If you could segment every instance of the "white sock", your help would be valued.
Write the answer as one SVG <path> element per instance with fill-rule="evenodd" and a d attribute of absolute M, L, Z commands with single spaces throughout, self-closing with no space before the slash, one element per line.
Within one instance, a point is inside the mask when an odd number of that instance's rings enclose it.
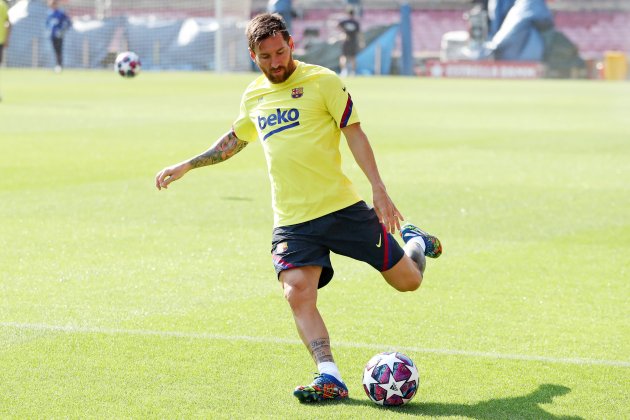
<path fill-rule="evenodd" d="M 422 237 L 420 236 L 416 236 L 409 239 L 408 243 L 409 242 L 416 242 L 420 244 L 424 253 L 426 250 L 426 245 Z"/>
<path fill-rule="evenodd" d="M 322 362 L 317 365 L 320 374 L 321 373 L 325 373 L 334 377 L 341 382 L 343 382 L 339 370 L 337 366 L 334 362 Z"/>

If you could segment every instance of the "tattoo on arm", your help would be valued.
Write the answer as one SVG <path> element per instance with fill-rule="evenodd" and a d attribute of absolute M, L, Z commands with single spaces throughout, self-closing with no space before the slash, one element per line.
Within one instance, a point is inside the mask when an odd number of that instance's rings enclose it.
<path fill-rule="evenodd" d="M 222 162 L 228 159 L 243 149 L 248 143 L 237 138 L 233 131 L 230 131 L 216 142 L 205 152 L 193 158 L 189 162 L 193 168 L 197 168 Z"/>
<path fill-rule="evenodd" d="M 327 338 L 321 338 L 311 341 L 309 344 L 309 348 L 311 352 L 312 356 L 316 363 L 327 362 L 332 362 L 334 361 L 332 353 L 330 347 L 330 340 Z"/>

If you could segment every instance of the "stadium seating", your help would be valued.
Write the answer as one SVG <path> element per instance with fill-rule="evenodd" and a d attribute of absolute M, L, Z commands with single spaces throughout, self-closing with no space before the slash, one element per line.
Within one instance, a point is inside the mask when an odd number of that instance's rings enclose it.
<path fill-rule="evenodd" d="M 606 50 L 616 50 L 630 53 L 630 11 L 617 12 L 609 11 L 556 11 L 554 15 L 557 29 L 561 31 L 578 46 L 580 53 L 584 58 L 601 58 Z M 439 9 L 431 10 L 413 10 L 412 20 L 413 30 L 413 47 L 416 54 L 437 54 L 440 50 L 441 37 L 444 33 L 450 31 L 467 30 L 467 25 L 463 18 L 463 9 L 451 10 Z M 317 28 L 321 39 L 330 39 L 340 35 L 336 28 L 336 22 L 344 16 L 343 10 L 331 10 L 313 9 L 305 12 L 301 19 L 294 20 L 293 34 L 299 45 L 306 28 Z M 399 13 L 396 9 L 366 10 L 361 20 L 364 29 L 379 25 L 390 24 L 399 21 Z"/>
<path fill-rule="evenodd" d="M 606 50 L 617 50 L 630 53 L 630 2 L 623 0 L 547 0 L 550 7 L 554 12 L 556 27 L 566 34 L 579 48 L 581 55 L 586 58 L 601 58 Z M 471 7 L 471 0 L 409 0 L 413 8 L 412 23 L 414 29 L 413 36 L 413 47 L 416 55 L 430 55 L 439 53 L 442 35 L 449 31 L 466 30 L 466 22 L 462 19 L 463 12 Z M 341 36 L 336 27 L 337 22 L 345 16 L 344 2 L 337 0 L 301 0 L 295 2 L 299 18 L 293 21 L 293 35 L 300 47 L 305 29 L 317 32 L 321 40 L 327 40 Z M 172 17 L 181 14 L 187 16 L 206 16 L 212 12 L 211 2 L 205 2 L 197 0 L 183 0 L 175 2 L 144 0 L 111 2 L 121 9 L 114 11 L 114 15 L 128 13 L 163 13 Z M 398 10 L 392 7 L 392 0 L 363 0 L 364 12 L 361 21 L 364 30 L 379 25 L 387 25 L 398 21 Z M 67 5 L 72 15 L 77 16 L 92 14 L 94 10 L 94 0 L 70 0 Z M 266 9 L 267 0 L 252 0 L 250 9 L 253 15 Z M 224 8 L 235 8 L 239 2 L 224 2 Z"/>
<path fill-rule="evenodd" d="M 555 25 L 562 31 L 577 45 L 582 56 L 586 58 L 600 58 L 606 50 L 616 50 L 630 53 L 630 12 L 593 11 L 583 12 L 576 12 L 560 11 L 555 14 Z"/>
<path fill-rule="evenodd" d="M 606 50 L 618 50 L 630 55 L 630 0 L 547 0 L 555 16 L 556 27 L 577 45 L 583 58 L 600 59 Z M 413 48 L 416 56 L 435 56 L 439 54 L 442 36 L 445 32 L 467 30 L 467 25 L 462 15 L 471 5 L 471 0 L 411 0 L 413 35 Z M 329 40 L 341 37 L 336 23 L 345 16 L 344 2 L 337 0 L 301 0 L 295 2 L 298 18 L 294 19 L 292 32 L 299 49 L 305 45 L 304 33 L 318 34 L 319 40 Z M 213 14 L 212 2 L 196 0 L 166 1 L 139 0 L 125 1 L 111 1 L 112 7 L 105 16 L 132 14 L 154 14 L 172 17 L 208 16 Z M 399 21 L 399 13 L 391 0 L 363 0 L 364 12 L 361 21 L 364 30 L 380 25 L 387 25 Z M 66 6 L 72 16 L 99 15 L 94 8 L 95 0 L 69 0 Z M 265 10 L 267 0 L 251 0 L 248 11 L 252 14 Z M 239 9 L 240 2 L 224 2 L 224 9 Z"/>

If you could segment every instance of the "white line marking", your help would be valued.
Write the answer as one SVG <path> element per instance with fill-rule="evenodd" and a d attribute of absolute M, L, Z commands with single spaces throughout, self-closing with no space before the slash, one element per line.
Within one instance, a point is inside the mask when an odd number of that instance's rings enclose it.
<path fill-rule="evenodd" d="M 170 337 L 209 340 L 234 341 L 243 341 L 257 343 L 270 343 L 279 344 L 302 345 L 302 342 L 296 339 L 289 339 L 269 337 L 261 337 L 242 335 L 230 335 L 207 333 L 149 330 L 102 328 L 98 327 L 85 327 L 69 325 L 65 326 L 41 324 L 9 322 L 0 322 L 0 327 L 22 330 L 45 331 L 60 332 L 74 334 L 92 334 Z M 599 365 L 626 368 L 630 368 L 630 362 L 626 361 L 582 358 L 557 358 L 553 357 L 498 353 L 445 349 L 438 349 L 380 344 L 345 342 L 334 342 L 335 347 L 372 349 L 379 351 L 385 351 L 393 349 L 403 352 L 410 352 L 470 357 L 543 362 L 561 364 L 592 365 Z"/>

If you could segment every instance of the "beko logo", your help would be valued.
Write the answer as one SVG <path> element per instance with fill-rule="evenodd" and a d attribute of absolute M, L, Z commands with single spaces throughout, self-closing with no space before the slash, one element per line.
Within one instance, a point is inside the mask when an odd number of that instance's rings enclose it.
<path fill-rule="evenodd" d="M 294 108 L 287 110 L 282 110 L 277 108 L 274 113 L 267 116 L 262 115 L 257 117 L 258 126 L 261 132 L 267 128 L 278 126 L 265 134 L 263 138 L 263 141 L 267 139 L 274 134 L 287 129 L 295 127 L 299 125 L 299 118 L 300 114 L 298 109 Z"/>

